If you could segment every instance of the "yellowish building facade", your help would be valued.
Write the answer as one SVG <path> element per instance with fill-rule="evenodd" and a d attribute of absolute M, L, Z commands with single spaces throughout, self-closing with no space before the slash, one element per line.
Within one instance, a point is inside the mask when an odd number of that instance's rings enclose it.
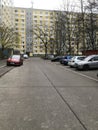
<path fill-rule="evenodd" d="M 40 39 L 36 37 L 36 36 L 33 32 L 36 26 L 39 26 L 43 28 L 45 24 L 46 26 L 47 24 L 48 31 L 52 32 L 51 31 L 51 25 L 52 27 L 54 23 L 53 22 L 53 11 L 49 10 L 36 9 L 28 8 L 30 9 L 24 8 L 15 8 L 14 10 L 15 26 L 16 32 L 18 32 L 20 36 L 20 41 L 19 46 L 20 44 L 20 49 L 21 53 L 28 53 L 30 55 L 36 55 L 45 54 L 45 50 L 44 45 Z M 52 37 L 54 37 L 53 35 Z M 52 31 L 53 33 L 53 30 Z"/>
<path fill-rule="evenodd" d="M 10 27 L 10 28 L 14 26 L 14 21 L 13 8 L 14 7 L 13 4 L 13 0 L 0 0 L 0 22 L 5 24 L 6 26 Z"/>
<path fill-rule="evenodd" d="M 33 31 L 37 26 L 37 28 L 39 27 L 42 31 L 43 29 L 44 33 L 48 35 L 48 37 L 47 41 L 49 41 L 49 36 L 52 35 L 51 38 L 54 38 L 54 31 L 53 33 L 54 29 L 53 31 L 54 25 L 54 19 L 53 15 L 54 17 L 54 12 L 50 10 L 43 10 L 37 9 L 33 9 Z M 42 42 L 43 38 L 42 41 L 39 37 L 39 40 L 34 33 L 33 35 L 33 54 L 36 54 L 34 55 L 39 54 L 44 54 L 45 52 L 45 45 L 43 44 L 46 44 Z M 51 48 L 49 49 L 48 47 L 48 52 L 46 53 L 50 53 Z M 48 42 L 47 44 L 52 44 Z"/>
<path fill-rule="evenodd" d="M 14 18 L 15 30 L 19 35 L 19 48 L 17 49 L 19 49 L 21 53 L 25 53 L 26 49 L 26 21 L 25 16 L 26 18 L 26 12 L 24 8 L 15 8 L 14 11 Z"/>
<path fill-rule="evenodd" d="M 66 16 L 66 12 L 62 12 L 65 13 L 64 20 L 65 18 L 65 23 L 62 24 L 66 24 L 65 26 L 66 27 L 62 29 L 62 26 L 60 29 L 62 30 L 59 30 L 59 26 L 57 26 L 57 31 L 56 28 L 56 21 L 57 23 L 59 22 L 57 18 L 61 12 L 61 11 L 46 10 L 42 9 L 24 8 L 14 8 L 15 26 L 16 32 L 18 32 L 20 36 L 20 39 L 19 48 L 21 52 L 22 53 L 26 53 L 30 55 L 41 55 L 45 54 L 45 44 L 44 42 L 45 38 L 47 39 L 47 54 L 54 54 L 57 50 L 56 49 L 57 44 L 60 46 L 63 52 L 63 54 L 70 54 L 66 51 L 68 51 L 68 45 L 72 54 L 81 54 L 81 49 L 83 45 L 82 40 L 80 39 L 81 37 L 77 35 L 78 29 L 78 25 L 76 22 L 77 18 L 79 15 L 79 14 L 71 12 L 67 13 L 67 18 Z M 47 35 L 47 37 L 48 38 L 44 37 L 44 40 L 40 38 L 39 37 L 38 33 L 39 34 L 41 38 L 41 33 L 38 32 L 45 31 L 46 31 L 44 35 Z M 65 41 L 62 40 L 64 37 Z M 68 19 L 69 21 L 66 20 Z M 69 22 L 69 26 L 68 24 Z M 62 36 L 63 34 L 63 38 Z M 59 47 L 57 48 L 59 49 Z"/>

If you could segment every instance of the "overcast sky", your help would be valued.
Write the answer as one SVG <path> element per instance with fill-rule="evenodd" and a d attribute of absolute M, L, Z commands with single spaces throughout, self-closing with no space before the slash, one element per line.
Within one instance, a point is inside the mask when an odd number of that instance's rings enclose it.
<path fill-rule="evenodd" d="M 33 6 L 34 8 L 45 9 L 56 9 L 60 8 L 62 1 L 63 0 L 14 0 L 14 6 L 19 7 L 31 7 L 32 4 L 31 4 L 33 1 Z M 32 1 L 32 2 L 31 3 L 31 1 Z"/>
<path fill-rule="evenodd" d="M 80 0 L 18 0 L 14 0 L 14 6 L 19 7 L 25 7 L 30 8 L 32 6 L 31 2 L 32 4 L 33 2 L 33 8 L 38 9 L 49 9 L 56 10 L 61 9 L 64 4 L 62 3 L 66 3 L 66 1 L 68 1 L 68 3 L 69 3 L 74 6 L 77 6 L 79 2 L 80 5 Z"/>

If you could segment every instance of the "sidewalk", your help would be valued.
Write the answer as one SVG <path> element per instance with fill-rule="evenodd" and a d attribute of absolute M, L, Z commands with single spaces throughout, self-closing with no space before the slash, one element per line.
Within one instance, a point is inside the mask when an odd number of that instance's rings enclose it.
<path fill-rule="evenodd" d="M 2 59 L 4 60 L 0 59 L 0 68 L 4 67 L 5 65 L 6 67 L 6 59 Z"/>

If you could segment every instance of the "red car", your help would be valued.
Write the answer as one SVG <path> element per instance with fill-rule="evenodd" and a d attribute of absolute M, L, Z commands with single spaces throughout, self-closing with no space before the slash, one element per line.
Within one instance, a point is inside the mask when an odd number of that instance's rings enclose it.
<path fill-rule="evenodd" d="M 23 57 L 22 59 L 21 55 L 13 55 L 7 59 L 7 66 L 12 65 L 19 65 L 17 66 L 23 65 Z"/>

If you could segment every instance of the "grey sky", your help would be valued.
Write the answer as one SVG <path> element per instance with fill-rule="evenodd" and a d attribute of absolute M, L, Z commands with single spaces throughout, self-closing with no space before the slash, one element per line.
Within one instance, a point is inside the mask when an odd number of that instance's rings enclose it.
<path fill-rule="evenodd" d="M 60 9 L 64 8 L 64 4 L 65 6 L 67 2 L 72 8 L 76 9 L 76 6 L 77 8 L 80 4 L 80 0 L 14 0 L 14 5 L 18 7 L 27 7 L 28 8 L 32 6 L 31 2 L 32 4 L 33 2 L 33 8 L 44 9 L 50 9 L 55 10 L 56 9 Z"/>

